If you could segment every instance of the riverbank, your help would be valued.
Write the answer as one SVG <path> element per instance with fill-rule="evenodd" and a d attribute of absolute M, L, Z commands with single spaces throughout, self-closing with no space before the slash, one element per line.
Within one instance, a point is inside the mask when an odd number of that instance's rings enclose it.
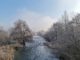
<path fill-rule="evenodd" d="M 60 60 L 80 60 L 80 51 L 79 53 L 80 50 L 79 50 L 75 48 L 73 47 L 75 46 L 70 46 L 67 48 L 62 46 L 62 47 L 61 49 L 60 45 L 54 44 L 46 43 L 46 46 L 53 50 L 53 53 L 57 54 L 57 56 L 59 59 Z"/>
<path fill-rule="evenodd" d="M 0 46 L 0 60 L 13 60 L 14 56 L 14 52 L 15 52 L 14 48 L 9 45 L 5 45 L 7 46 Z"/>

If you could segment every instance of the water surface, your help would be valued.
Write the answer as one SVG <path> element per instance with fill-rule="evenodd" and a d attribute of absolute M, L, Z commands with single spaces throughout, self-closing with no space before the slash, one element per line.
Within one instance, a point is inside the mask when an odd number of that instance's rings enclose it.
<path fill-rule="evenodd" d="M 14 60 L 59 60 L 56 56 L 55 54 L 52 54 L 52 50 L 48 48 L 48 47 L 43 44 L 46 43 L 45 39 L 39 36 L 34 36 L 33 38 L 33 42 L 26 42 L 26 47 L 19 49 L 19 51 L 17 53 L 16 51 L 15 58 Z"/>

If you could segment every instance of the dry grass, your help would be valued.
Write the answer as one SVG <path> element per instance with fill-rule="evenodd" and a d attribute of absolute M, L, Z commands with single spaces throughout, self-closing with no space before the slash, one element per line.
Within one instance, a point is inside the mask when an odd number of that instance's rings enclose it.
<path fill-rule="evenodd" d="M 15 52 L 14 48 L 8 45 L 6 46 L 0 46 L 0 60 L 13 60 L 14 56 L 14 50 Z"/>

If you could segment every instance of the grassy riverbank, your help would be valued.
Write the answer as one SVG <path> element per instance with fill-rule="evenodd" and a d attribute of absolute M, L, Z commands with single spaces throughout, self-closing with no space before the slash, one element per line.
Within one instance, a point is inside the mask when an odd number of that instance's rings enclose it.
<path fill-rule="evenodd" d="M 14 48 L 8 45 L 4 46 L 0 46 L 0 60 L 13 60 L 14 56 L 14 52 L 15 52 Z"/>

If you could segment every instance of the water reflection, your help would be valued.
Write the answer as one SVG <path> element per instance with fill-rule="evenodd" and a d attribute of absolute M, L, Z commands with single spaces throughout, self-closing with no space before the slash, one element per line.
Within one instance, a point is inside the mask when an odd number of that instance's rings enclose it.
<path fill-rule="evenodd" d="M 33 42 L 29 43 L 26 43 L 26 47 L 22 48 L 21 47 L 17 53 L 16 51 L 15 59 L 13 60 L 58 60 L 58 58 L 56 58 L 56 56 L 51 53 L 51 49 L 49 49 L 46 45 L 45 47 L 43 43 L 46 42 L 44 39 L 38 36 L 34 36 L 33 38 Z"/>

